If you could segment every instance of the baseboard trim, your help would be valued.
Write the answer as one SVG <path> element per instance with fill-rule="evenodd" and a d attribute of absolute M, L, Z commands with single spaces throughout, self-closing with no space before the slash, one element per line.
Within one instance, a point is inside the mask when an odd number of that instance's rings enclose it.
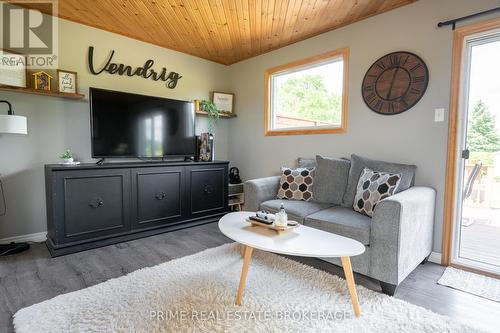
<path fill-rule="evenodd" d="M 17 236 L 0 239 L 0 244 L 2 244 L 14 242 L 45 242 L 47 238 L 46 239 L 47 232 L 45 231 L 43 232 L 35 233 Z"/>
<path fill-rule="evenodd" d="M 442 264 L 441 263 L 442 254 L 437 252 L 431 252 L 430 256 L 429 257 L 428 261 L 438 264 Z"/>

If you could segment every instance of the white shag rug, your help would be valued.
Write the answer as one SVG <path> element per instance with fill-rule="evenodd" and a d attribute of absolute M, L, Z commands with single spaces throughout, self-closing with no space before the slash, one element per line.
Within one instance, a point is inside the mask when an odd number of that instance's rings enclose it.
<path fill-rule="evenodd" d="M 234 302 L 241 271 L 242 261 L 238 245 L 234 243 L 225 245 L 128 274 L 85 289 L 69 293 L 20 310 L 14 316 L 14 326 L 17 333 L 34 332 L 222 332 L 417 332 L 475 332 L 479 330 L 411 304 L 359 286 L 358 291 L 362 313 L 359 319 L 354 318 L 347 288 L 344 280 L 336 276 L 271 253 L 256 250 L 252 256 L 242 307 L 235 306 Z"/>
<path fill-rule="evenodd" d="M 438 281 L 439 284 L 479 296 L 498 302 L 500 302 L 500 280 L 451 267 L 447 267 L 441 278 Z"/>

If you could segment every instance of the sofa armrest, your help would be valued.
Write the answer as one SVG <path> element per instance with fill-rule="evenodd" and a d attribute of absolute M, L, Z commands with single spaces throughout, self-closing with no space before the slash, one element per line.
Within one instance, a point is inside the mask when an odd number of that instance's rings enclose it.
<path fill-rule="evenodd" d="M 273 177 L 268 177 L 250 180 L 246 181 L 244 184 L 244 193 L 245 197 L 244 210 L 249 211 L 255 211 L 259 210 L 260 205 L 262 202 L 276 198 L 279 186 L 280 180 L 280 176 L 271 176 Z"/>
<path fill-rule="evenodd" d="M 397 285 L 427 257 L 432 251 L 436 191 L 428 187 L 415 186 L 403 191 L 381 201 L 376 206 L 371 224 L 370 246 L 371 258 L 370 276 L 387 283 Z"/>

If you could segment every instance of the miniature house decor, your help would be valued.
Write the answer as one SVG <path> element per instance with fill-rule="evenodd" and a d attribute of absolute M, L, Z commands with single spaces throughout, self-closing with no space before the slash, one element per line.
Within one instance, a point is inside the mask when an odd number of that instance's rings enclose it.
<path fill-rule="evenodd" d="M 52 76 L 47 73 L 43 71 L 39 71 L 32 74 L 33 80 L 33 85 L 34 89 L 39 90 L 51 91 L 51 84 Z"/>

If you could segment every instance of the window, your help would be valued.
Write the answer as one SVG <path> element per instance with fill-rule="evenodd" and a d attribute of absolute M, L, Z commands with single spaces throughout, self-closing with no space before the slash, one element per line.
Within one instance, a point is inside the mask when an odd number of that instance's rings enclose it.
<path fill-rule="evenodd" d="M 288 135 L 334 133 L 344 133 L 346 129 L 347 87 L 348 59 L 349 49 L 340 49 L 327 53 L 269 69 L 265 73 L 265 135 Z"/>

